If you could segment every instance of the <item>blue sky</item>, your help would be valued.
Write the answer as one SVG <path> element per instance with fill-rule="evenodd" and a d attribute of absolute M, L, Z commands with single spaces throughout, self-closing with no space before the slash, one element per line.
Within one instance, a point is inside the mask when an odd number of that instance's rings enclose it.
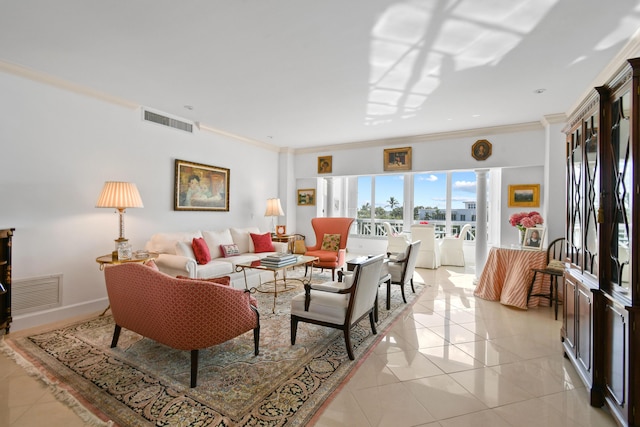
<path fill-rule="evenodd" d="M 423 173 L 413 175 L 414 181 L 414 206 L 422 206 L 437 207 L 442 209 L 446 208 L 446 173 Z M 464 201 L 476 201 L 476 177 L 474 172 L 470 171 L 452 172 L 452 208 L 464 208 Z M 403 185 L 404 175 L 381 175 L 374 177 L 376 183 L 375 206 L 388 209 L 387 202 L 391 195 L 403 205 Z M 360 177 L 358 181 L 358 207 L 371 202 L 371 177 Z"/>

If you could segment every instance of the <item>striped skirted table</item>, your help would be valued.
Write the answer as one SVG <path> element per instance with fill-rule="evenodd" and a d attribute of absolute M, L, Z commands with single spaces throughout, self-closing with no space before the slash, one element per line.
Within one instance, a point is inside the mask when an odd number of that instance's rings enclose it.
<path fill-rule="evenodd" d="M 503 304 L 523 309 L 540 305 L 549 305 L 546 299 L 538 297 L 531 297 L 527 307 L 527 296 L 533 275 L 532 268 L 546 268 L 546 251 L 499 248 L 494 246 L 490 251 L 485 265 L 477 284 L 474 295 L 483 299 L 494 301 L 499 301 Z M 548 294 L 550 283 L 544 280 L 544 275 L 537 275 L 533 288 L 532 294 Z"/>

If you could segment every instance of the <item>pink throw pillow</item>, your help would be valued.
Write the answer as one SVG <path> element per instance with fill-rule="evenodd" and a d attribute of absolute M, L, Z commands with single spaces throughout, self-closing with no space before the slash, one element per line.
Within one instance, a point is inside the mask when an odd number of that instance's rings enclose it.
<path fill-rule="evenodd" d="M 211 260 L 211 256 L 207 245 L 203 238 L 193 238 L 192 242 L 192 246 L 195 257 L 198 264 L 202 265 L 206 264 Z"/>
<path fill-rule="evenodd" d="M 271 233 L 258 234 L 250 233 L 255 249 L 255 253 L 267 252 L 271 252 L 275 251 L 271 237 Z"/>

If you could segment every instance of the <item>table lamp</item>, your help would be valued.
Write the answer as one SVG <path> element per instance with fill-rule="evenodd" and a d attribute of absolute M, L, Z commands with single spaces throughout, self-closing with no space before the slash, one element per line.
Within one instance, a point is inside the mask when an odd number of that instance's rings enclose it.
<path fill-rule="evenodd" d="M 279 198 L 271 198 L 267 200 L 267 207 L 265 212 L 265 216 L 272 216 L 272 232 L 275 232 L 275 217 L 284 216 L 284 213 Z"/>
<path fill-rule="evenodd" d="M 106 181 L 96 204 L 97 208 L 115 208 L 119 214 L 119 223 L 120 229 L 119 238 L 115 240 L 115 247 L 117 251 L 119 245 L 128 241 L 124 236 L 124 213 L 127 208 L 143 208 L 143 203 L 135 183 Z"/>

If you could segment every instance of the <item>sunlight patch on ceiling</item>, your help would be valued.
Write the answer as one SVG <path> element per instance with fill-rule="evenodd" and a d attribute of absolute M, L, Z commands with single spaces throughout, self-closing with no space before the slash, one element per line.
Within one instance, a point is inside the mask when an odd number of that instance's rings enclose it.
<path fill-rule="evenodd" d="M 364 125 L 378 125 L 398 119 L 406 119 L 417 115 L 430 95 L 441 85 L 441 68 L 450 63 L 455 71 L 484 66 L 495 66 L 520 43 L 525 35 L 535 28 L 558 0 L 540 0 L 535 2 L 535 7 L 527 0 L 467 0 L 445 4 L 436 0 L 410 0 L 391 5 L 379 18 L 371 31 L 369 94 Z"/>
<path fill-rule="evenodd" d="M 620 20 L 620 24 L 607 36 L 596 45 L 594 49 L 598 51 L 601 50 L 605 50 L 621 42 L 628 40 L 630 34 L 634 34 L 640 26 L 640 18 L 637 16 L 623 16 Z"/>

